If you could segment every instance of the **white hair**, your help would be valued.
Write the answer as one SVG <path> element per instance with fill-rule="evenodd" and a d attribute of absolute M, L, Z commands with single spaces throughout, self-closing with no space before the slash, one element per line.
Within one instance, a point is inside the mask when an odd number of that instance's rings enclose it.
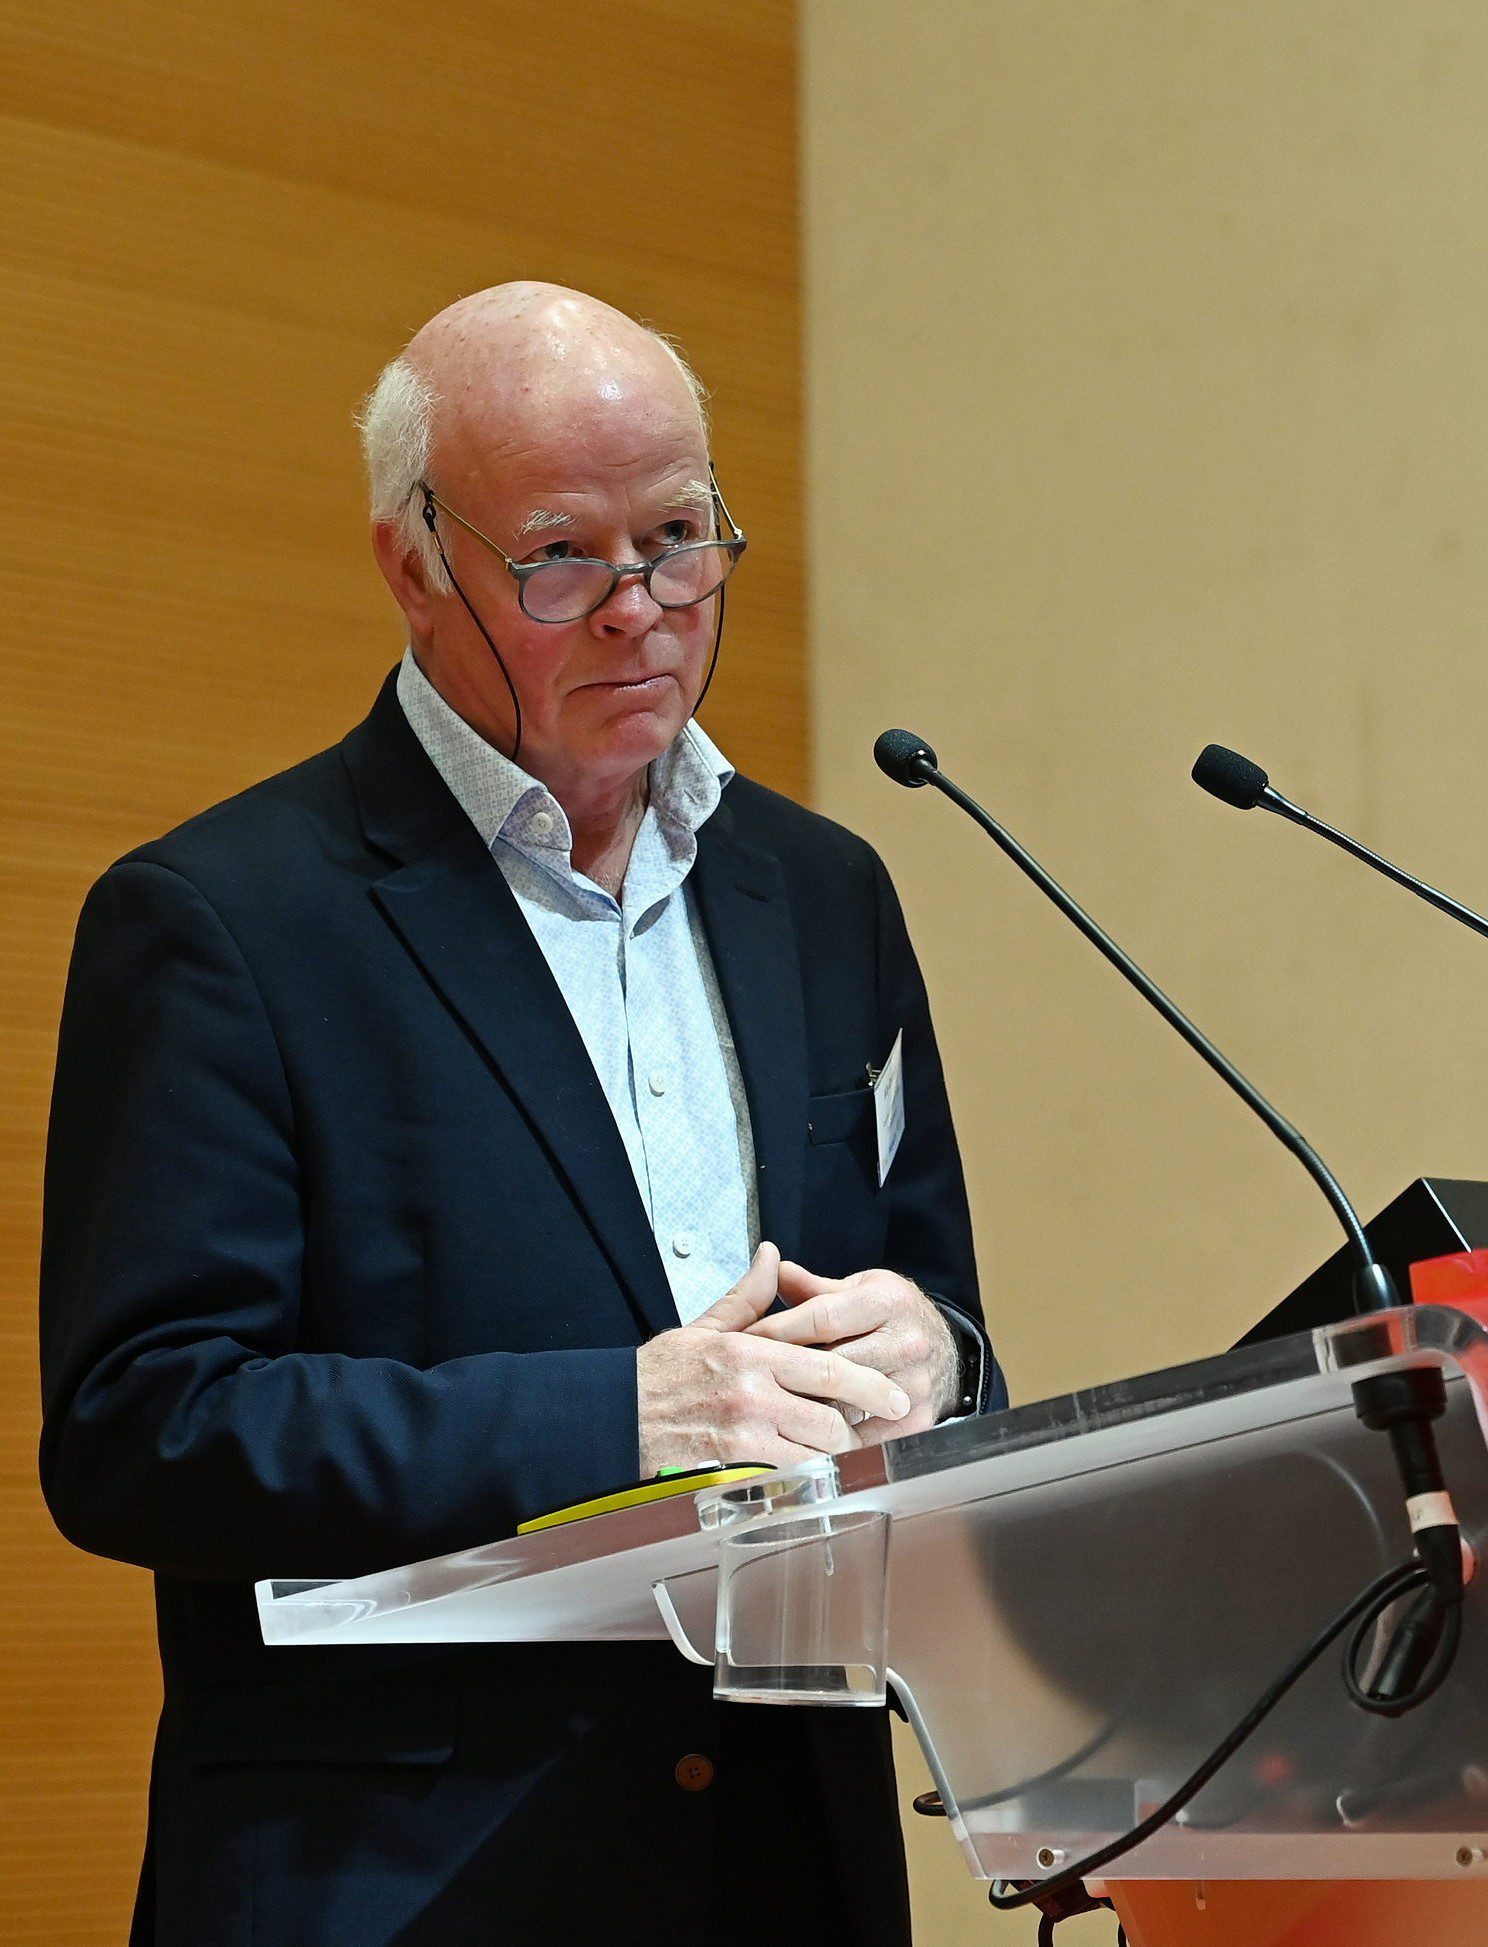
<path fill-rule="evenodd" d="M 385 367 L 355 415 L 368 477 L 371 518 L 394 525 L 401 547 L 418 553 L 432 589 L 446 593 L 451 585 L 434 538 L 424 520 L 424 502 L 416 490 L 428 478 L 438 397 L 430 383 L 403 353 Z M 641 325 L 677 365 L 697 408 L 706 440 L 709 434 L 708 393 L 675 343 L 650 325 Z"/>
<path fill-rule="evenodd" d="M 665 350 L 675 364 L 688 388 L 698 413 L 705 439 L 711 441 L 711 424 L 708 406 L 709 393 L 677 343 L 672 337 L 644 321 L 639 321 L 642 329 Z"/>
<path fill-rule="evenodd" d="M 431 457 L 436 396 L 430 383 L 402 353 L 385 367 L 355 416 L 361 439 L 368 480 L 372 521 L 392 523 L 403 548 L 418 553 L 430 583 L 438 592 L 448 591 L 450 584 L 432 534 L 424 522 L 422 498 L 415 491 L 427 477 Z"/>

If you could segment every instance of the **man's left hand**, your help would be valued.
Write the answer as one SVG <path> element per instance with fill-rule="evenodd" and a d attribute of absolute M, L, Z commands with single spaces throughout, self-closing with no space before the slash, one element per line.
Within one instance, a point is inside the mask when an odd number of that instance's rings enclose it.
<path fill-rule="evenodd" d="M 864 1270 L 841 1280 L 821 1277 L 792 1262 L 781 1261 L 778 1283 L 779 1295 L 792 1309 L 763 1317 L 747 1328 L 750 1334 L 801 1345 L 827 1346 L 844 1358 L 873 1368 L 892 1378 L 911 1398 L 911 1412 L 899 1420 L 867 1419 L 853 1429 L 864 1446 L 933 1427 L 955 1402 L 959 1373 L 959 1355 L 954 1336 L 933 1301 L 908 1279 L 886 1269 Z"/>

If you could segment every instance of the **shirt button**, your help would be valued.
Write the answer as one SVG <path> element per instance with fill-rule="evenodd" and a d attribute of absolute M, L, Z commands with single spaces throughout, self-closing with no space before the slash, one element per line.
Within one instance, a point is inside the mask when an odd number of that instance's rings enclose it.
<path fill-rule="evenodd" d="M 547 837 L 553 829 L 554 821 L 551 813 L 545 810 L 538 810 L 531 817 L 531 829 L 538 837 Z"/>
<path fill-rule="evenodd" d="M 674 1775 L 679 1786 L 686 1792 L 699 1792 L 706 1789 L 714 1780 L 715 1768 L 711 1760 L 701 1753 L 689 1753 L 678 1760 L 674 1770 Z"/>
<path fill-rule="evenodd" d="M 648 1081 L 650 1092 L 655 1096 L 659 1097 L 665 1094 L 668 1083 L 667 1072 L 661 1068 L 651 1071 Z"/>
<path fill-rule="evenodd" d="M 672 1241 L 672 1247 L 674 1254 L 680 1258 L 687 1258 L 691 1253 L 694 1246 L 693 1234 L 687 1230 L 676 1233 Z"/>

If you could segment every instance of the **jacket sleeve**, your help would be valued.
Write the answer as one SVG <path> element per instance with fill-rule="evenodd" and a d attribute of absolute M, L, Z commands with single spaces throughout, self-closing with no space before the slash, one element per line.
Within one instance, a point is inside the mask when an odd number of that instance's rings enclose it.
<path fill-rule="evenodd" d="M 915 1280 L 947 1316 L 959 1343 L 969 1337 L 979 1345 L 982 1356 L 976 1411 L 998 1410 L 1008 1404 L 1007 1389 L 987 1335 L 979 1292 L 970 1216 L 959 1152 L 925 986 L 906 928 L 899 901 L 884 865 L 875 857 L 878 968 L 877 975 L 880 1045 L 887 1050 L 895 1034 L 903 1032 L 905 1131 L 882 1193 L 890 1200 L 885 1265 Z"/>
<path fill-rule="evenodd" d="M 491 1540 L 532 1514 L 634 1478 L 638 1462 L 634 1348 L 479 1354 L 422 1369 L 390 1360 L 297 1349 L 306 1189 L 298 1171 L 292 1089 L 251 969 L 212 906 L 184 876 L 138 858 L 114 867 L 91 892 L 80 921 L 64 1005 L 48 1147 L 42 1266 L 43 1488 L 58 1527 L 81 1548 L 179 1575 L 229 1579 L 360 1574 Z"/>

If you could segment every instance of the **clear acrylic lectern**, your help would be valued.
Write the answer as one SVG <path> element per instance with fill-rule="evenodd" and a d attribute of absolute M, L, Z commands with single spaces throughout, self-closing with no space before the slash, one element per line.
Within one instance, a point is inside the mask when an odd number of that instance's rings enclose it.
<path fill-rule="evenodd" d="M 877 1655 L 918 1736 L 971 1871 L 983 1877 L 1040 1880 L 1126 1828 L 1165 1798 L 1336 1611 L 1411 1548 L 1400 1488 L 1386 1440 L 1361 1428 L 1351 1405 L 1352 1382 L 1391 1365 L 1432 1363 L 1445 1371 L 1449 1406 L 1437 1433 L 1466 1537 L 1480 1553 L 1488 1539 L 1488 1333 L 1463 1312 L 1431 1306 L 1390 1312 L 943 1429 L 806 1467 L 593 1518 L 348 1582 L 263 1582 L 257 1594 L 267 1644 L 670 1638 L 683 1655 L 718 1667 L 718 1692 L 845 1705 L 876 1701 Z M 1398 1721 L 1365 1716 L 1346 1700 L 1336 1653 L 1324 1657 L 1180 1817 L 1113 1868 L 1125 1880 L 1488 1879 L 1488 1572 L 1469 1587 L 1461 1651 L 1451 1679 L 1433 1701 Z M 746 1542 L 728 1576 L 729 1603 L 719 1605 L 720 1553 Z"/>

